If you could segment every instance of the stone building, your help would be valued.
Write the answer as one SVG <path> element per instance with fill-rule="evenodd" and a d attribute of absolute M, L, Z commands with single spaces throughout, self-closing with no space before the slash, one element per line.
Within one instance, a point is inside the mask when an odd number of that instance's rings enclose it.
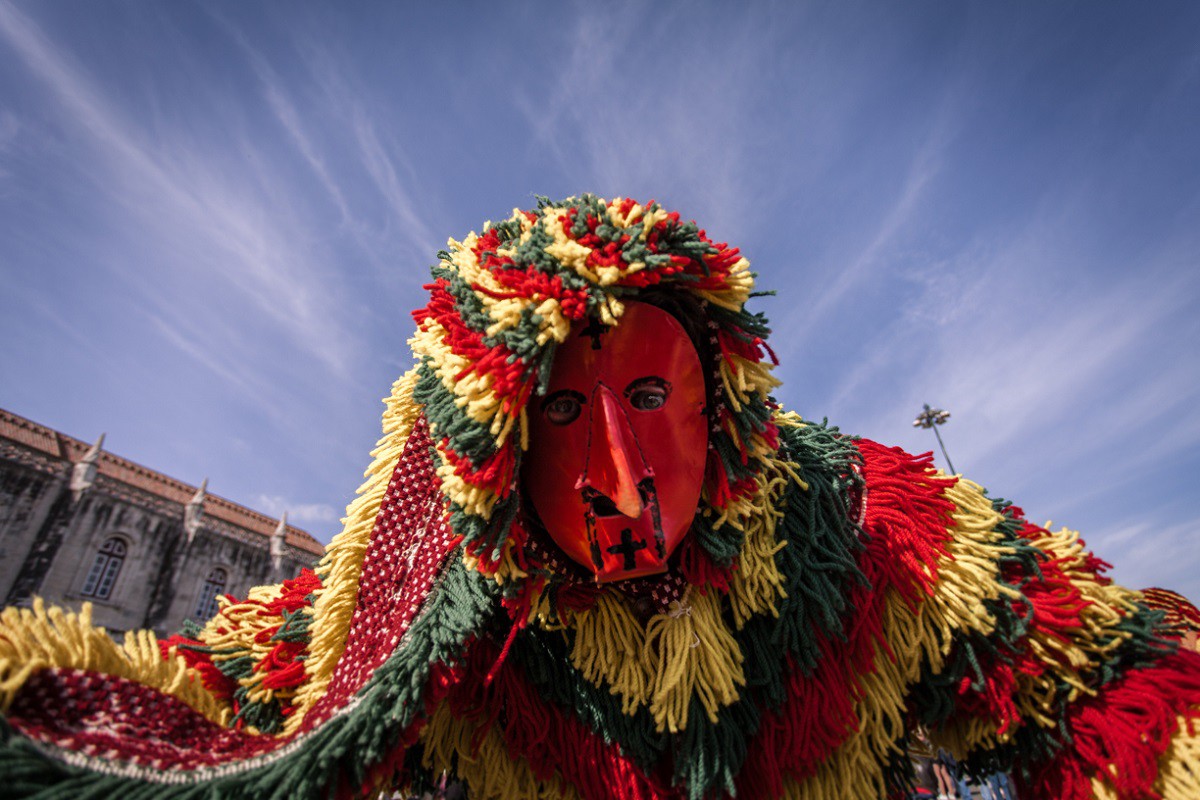
<path fill-rule="evenodd" d="M 250 587 L 294 577 L 303 567 L 315 565 L 324 547 L 305 531 L 255 511 L 206 492 L 206 482 L 195 487 L 103 450 L 103 436 L 91 445 L 0 408 L 0 603 L 28 606 L 36 594 L 48 602 L 77 610 L 84 601 L 93 603 L 93 621 L 115 632 L 148 627 L 160 635 L 176 632 L 187 617 L 201 622 L 215 613 L 217 594 L 243 595 Z"/>

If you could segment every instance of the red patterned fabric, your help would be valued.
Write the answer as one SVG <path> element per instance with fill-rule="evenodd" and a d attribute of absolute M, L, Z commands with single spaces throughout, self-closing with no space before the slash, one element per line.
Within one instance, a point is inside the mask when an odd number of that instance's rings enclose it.
<path fill-rule="evenodd" d="M 29 738 L 95 757 L 118 758 L 157 769 L 208 767 L 267 752 L 281 741 L 272 737 L 255 737 L 211 722 L 179 700 L 144 685 L 113 676 L 80 670 L 44 669 L 30 677 L 10 709 L 9 722 Z"/>
<path fill-rule="evenodd" d="M 270 752 L 296 737 L 255 735 L 215 725 L 180 701 L 151 688 L 113 676 L 78 670 L 46 669 L 32 676 L 16 697 L 7 719 L 14 728 L 33 740 L 72 751 L 158 769 L 182 769 L 225 764 Z M 427 424 L 423 418 L 416 423 L 384 497 L 364 562 L 358 597 L 345 648 L 326 693 L 307 714 L 298 733 L 310 731 L 346 705 L 394 650 L 418 613 L 455 542 L 445 521 L 444 503 L 434 466 Z"/>
<path fill-rule="evenodd" d="M 429 593 L 442 564 L 455 542 L 448 524 L 433 455 L 427 422 L 422 416 L 415 425 L 385 493 L 362 570 L 359 593 L 344 652 L 324 696 L 307 715 L 300 731 L 310 730 L 345 705 L 396 648 Z"/>

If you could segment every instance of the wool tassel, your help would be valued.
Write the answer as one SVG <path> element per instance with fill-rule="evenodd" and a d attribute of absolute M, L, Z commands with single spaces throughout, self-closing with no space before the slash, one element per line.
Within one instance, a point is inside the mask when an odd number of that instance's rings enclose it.
<path fill-rule="evenodd" d="M 596 685 L 607 683 L 611 692 L 622 699 L 622 713 L 629 714 L 649 701 L 647 670 L 643 663 L 646 633 L 628 606 L 616 595 L 606 592 L 598 597 L 590 609 L 575 613 L 575 638 L 571 656 L 572 663 L 586 679 Z"/>
<path fill-rule="evenodd" d="M 743 654 L 721 618 L 718 595 L 694 593 L 689 589 L 681 600 L 674 602 L 666 613 L 654 616 L 647 624 L 642 659 L 651 667 L 650 700 L 649 707 L 658 729 L 675 733 L 687 727 L 689 706 L 693 695 L 699 700 L 711 723 L 717 722 L 717 709 L 739 700 L 739 686 L 746 686 L 742 668 Z"/>

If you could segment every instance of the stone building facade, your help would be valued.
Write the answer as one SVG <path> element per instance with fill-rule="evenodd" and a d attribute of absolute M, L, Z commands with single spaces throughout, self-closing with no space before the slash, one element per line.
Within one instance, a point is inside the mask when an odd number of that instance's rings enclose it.
<path fill-rule="evenodd" d="M 176 632 L 186 618 L 203 621 L 216 612 L 215 595 L 227 593 L 242 596 L 252 586 L 289 579 L 318 560 L 324 547 L 305 531 L 255 511 L 206 492 L 206 484 L 189 485 L 103 450 L 103 438 L 91 445 L 0 408 L 0 604 L 29 606 L 34 596 L 77 611 L 83 602 L 92 602 L 94 622 L 116 632 L 147 627 L 160 635 Z"/>

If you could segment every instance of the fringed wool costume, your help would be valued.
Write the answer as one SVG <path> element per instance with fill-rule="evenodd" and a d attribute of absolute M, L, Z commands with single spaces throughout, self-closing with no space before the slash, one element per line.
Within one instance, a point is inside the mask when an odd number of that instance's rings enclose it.
<path fill-rule="evenodd" d="M 765 319 L 746 310 L 753 276 L 744 257 L 662 207 L 583 196 L 521 212 L 450 245 L 433 271 L 429 305 L 415 313 L 418 366 L 395 384 L 365 484 L 315 572 L 223 602 L 215 619 L 162 642 L 143 632 L 118 645 L 81 615 L 43 607 L 4 610 L 0 635 L 0 788 L 5 797 L 85 798 L 349 797 L 422 786 L 446 770 L 466 782 L 471 798 L 854 798 L 903 796 L 907 782 L 906 733 L 919 724 L 977 774 L 1011 770 L 1022 798 L 1200 798 L 1200 656 L 1182 648 L 1140 594 L 1113 584 L 1074 532 L 1031 525 L 1017 507 L 914 456 L 784 412 L 775 404 Z M 531 422 L 550 380 L 557 351 L 582 324 L 618 329 L 630 303 L 643 298 L 671 310 L 673 297 L 702 315 L 691 333 L 705 362 L 707 447 L 699 506 L 682 542 L 659 573 L 602 582 L 562 552 L 539 522 L 524 488 Z"/>

